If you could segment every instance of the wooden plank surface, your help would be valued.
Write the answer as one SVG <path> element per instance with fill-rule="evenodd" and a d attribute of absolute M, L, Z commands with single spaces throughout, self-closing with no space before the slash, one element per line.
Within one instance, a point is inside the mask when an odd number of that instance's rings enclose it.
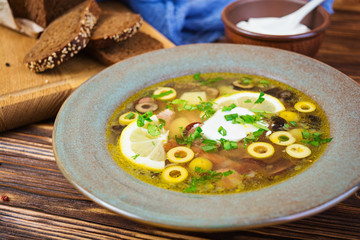
<path fill-rule="evenodd" d="M 0 134 L 0 196 L 5 195 L 9 196 L 9 201 L 0 201 L 0 239 L 250 239 L 274 239 L 278 240 L 295 239 L 360 239 L 360 198 L 354 195 L 324 212 L 304 219 L 284 224 L 269 227 L 221 233 L 202 233 L 175 231 L 153 227 L 132 221 L 101 207 L 89 200 L 77 191 L 62 175 L 57 167 L 52 151 L 52 140 L 53 120 L 44 122 L 5 132 Z M 326 34 L 325 40 L 316 58 L 328 64 L 350 76 L 360 84 L 360 46 L 357 44 L 360 40 L 360 15 L 352 12 L 337 11 L 331 18 L 331 25 Z"/>
<path fill-rule="evenodd" d="M 23 59 L 25 55 L 35 43 L 37 39 L 33 39 L 1 26 L 0 27 L 0 71 L 1 75 L 0 80 L 0 132 L 6 130 L 47 119 L 55 116 L 61 105 L 74 89 L 93 75 L 106 68 L 106 66 L 89 57 L 85 54 L 81 53 L 58 67 L 41 73 L 35 73 L 28 70 L 23 63 Z M 175 45 L 171 42 L 145 21 L 140 30 L 152 36 L 162 42 L 166 49 Z"/>

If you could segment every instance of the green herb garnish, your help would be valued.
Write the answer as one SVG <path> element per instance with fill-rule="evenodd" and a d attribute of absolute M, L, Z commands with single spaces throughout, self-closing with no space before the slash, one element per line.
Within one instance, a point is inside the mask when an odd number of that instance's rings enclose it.
<path fill-rule="evenodd" d="M 297 122 L 295 121 L 289 121 L 289 122 L 292 126 L 296 126 Z"/>
<path fill-rule="evenodd" d="M 158 120 L 160 124 L 159 125 L 159 129 L 163 129 L 163 128 L 166 123 L 167 122 L 163 119 L 161 119 L 159 118 Z"/>
<path fill-rule="evenodd" d="M 232 121 L 239 117 L 240 116 L 236 113 L 232 114 L 224 115 L 225 120 L 228 121 Z"/>
<path fill-rule="evenodd" d="M 281 142 L 285 142 L 289 140 L 289 137 L 282 135 L 278 137 L 280 143 Z"/>
<path fill-rule="evenodd" d="M 196 81 L 200 81 L 200 72 L 195 74 L 193 75 L 195 76 L 193 76 Z"/>
<path fill-rule="evenodd" d="M 200 83 L 202 85 L 209 85 L 221 80 L 223 80 L 223 78 L 221 77 L 213 78 L 202 80 L 200 77 L 200 73 L 196 73 L 194 76 L 194 79 Z"/>
<path fill-rule="evenodd" d="M 227 134 L 226 128 L 225 130 L 221 125 L 218 130 L 218 131 L 222 136 L 226 136 Z"/>
<path fill-rule="evenodd" d="M 238 147 L 238 145 L 236 141 L 232 141 L 222 138 L 219 140 L 224 150 L 228 151 L 229 150 L 237 149 Z"/>
<path fill-rule="evenodd" d="M 260 84 L 269 85 L 269 81 L 265 80 L 261 80 L 260 83 Z"/>
<path fill-rule="evenodd" d="M 249 103 L 253 102 L 249 99 L 248 99 L 243 102 L 245 103 Z"/>
<path fill-rule="evenodd" d="M 135 159 L 134 160 L 141 155 L 137 154 L 131 157 L 131 158 Z"/>
<path fill-rule="evenodd" d="M 251 78 L 247 77 L 243 77 L 242 79 L 242 83 L 246 85 L 247 85 L 251 84 L 252 80 Z"/>
<path fill-rule="evenodd" d="M 265 130 L 263 129 L 258 129 L 258 130 L 253 132 L 243 139 L 244 143 L 244 147 L 245 147 L 250 143 L 257 141 L 261 135 L 262 135 Z"/>
<path fill-rule="evenodd" d="M 125 119 L 134 119 L 135 118 L 135 114 L 132 112 L 131 112 L 125 116 Z"/>
<path fill-rule="evenodd" d="M 148 124 L 147 126 L 147 130 L 150 135 L 154 137 L 158 136 L 161 133 L 158 125 L 154 124 Z"/>
<path fill-rule="evenodd" d="M 304 130 L 303 132 L 302 130 L 302 135 L 303 139 L 308 139 L 300 141 L 307 144 L 310 144 L 314 146 L 319 146 L 319 145 L 324 143 L 328 143 L 334 138 L 322 138 L 322 134 L 317 132 L 312 133 L 312 134 L 306 130 Z"/>
<path fill-rule="evenodd" d="M 260 94 L 258 98 L 255 102 L 255 104 L 260 104 L 266 99 L 262 96 L 264 96 L 264 94 L 261 90 L 260 93 Z"/>
<path fill-rule="evenodd" d="M 183 135 L 183 129 L 184 128 L 180 127 L 181 136 L 180 137 L 176 136 L 175 137 L 176 142 L 180 145 L 188 145 L 186 146 L 191 147 L 192 143 L 197 139 L 203 138 L 202 137 L 202 133 L 201 135 L 202 129 L 199 127 L 197 127 L 194 132 L 187 137 Z"/>
<path fill-rule="evenodd" d="M 172 109 L 174 104 L 175 105 L 176 105 L 178 111 L 182 111 L 185 110 L 189 111 L 198 110 L 203 112 L 204 113 L 202 117 L 203 118 L 209 118 L 216 112 L 213 108 L 213 101 L 205 102 L 199 97 L 200 101 L 198 104 L 192 105 L 194 104 L 189 104 L 188 101 L 181 99 L 176 99 L 168 103 L 167 106 L 168 109 Z"/>
<path fill-rule="evenodd" d="M 236 104 L 232 103 L 232 104 L 228 106 L 224 106 L 222 109 L 223 112 L 227 111 L 231 111 L 233 109 L 237 107 Z"/>
<path fill-rule="evenodd" d="M 200 175 L 199 177 L 193 176 L 189 187 L 183 191 L 186 193 L 196 192 L 196 188 L 199 184 L 203 184 L 209 182 L 219 181 L 220 180 L 224 177 L 226 177 L 234 173 L 234 171 L 233 170 L 229 170 L 225 172 L 218 172 L 209 170 L 207 171 L 199 167 L 195 167 L 195 173 L 199 174 Z"/>
<path fill-rule="evenodd" d="M 200 147 L 206 152 L 212 152 L 216 151 L 218 147 L 215 145 L 207 145 Z"/>
<path fill-rule="evenodd" d="M 154 94 L 150 97 L 154 99 L 156 98 L 159 98 L 169 95 L 173 93 L 173 90 L 167 90 L 169 91 L 161 92 L 160 94 L 154 95 Z"/>
<path fill-rule="evenodd" d="M 151 116 L 153 116 L 153 112 L 151 111 L 149 111 L 143 114 L 138 114 L 137 125 L 139 127 L 143 127 L 145 125 L 145 121 L 152 122 L 151 118 L 150 120 Z"/>

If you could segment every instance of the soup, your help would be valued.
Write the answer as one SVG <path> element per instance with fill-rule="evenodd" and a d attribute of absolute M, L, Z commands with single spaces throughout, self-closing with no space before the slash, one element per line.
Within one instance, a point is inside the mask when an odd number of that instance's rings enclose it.
<path fill-rule="evenodd" d="M 215 194 L 234 193 L 255 190 L 283 181 L 301 172 L 317 160 L 326 147 L 327 143 L 331 141 L 328 122 L 324 113 L 315 101 L 301 92 L 285 84 L 272 79 L 253 75 L 229 73 L 198 73 L 173 79 L 151 86 L 136 93 L 117 108 L 109 121 L 107 132 L 108 148 L 116 163 L 130 174 L 143 181 L 161 188 L 188 193 Z"/>

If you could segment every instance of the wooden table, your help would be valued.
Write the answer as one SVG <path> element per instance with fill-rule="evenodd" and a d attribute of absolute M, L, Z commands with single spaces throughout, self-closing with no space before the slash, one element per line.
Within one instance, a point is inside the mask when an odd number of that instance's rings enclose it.
<path fill-rule="evenodd" d="M 285 224 L 262 228 L 241 231 L 221 233 L 197 233 L 166 230 L 134 222 L 107 210 L 90 201 L 76 190 L 61 174 L 56 164 L 52 150 L 52 141 L 53 119 L 0 134 L 0 195 L 8 195 L 8 201 L 0 201 L 0 239 L 58 239 L 62 238 L 71 239 L 335 239 L 360 239 L 360 198 L 355 195 L 324 212 L 308 218 Z M 360 16 L 359 12 L 338 11 L 331 17 L 332 21 L 331 25 L 327 32 L 325 40 L 316 58 L 343 72 L 360 84 Z"/>

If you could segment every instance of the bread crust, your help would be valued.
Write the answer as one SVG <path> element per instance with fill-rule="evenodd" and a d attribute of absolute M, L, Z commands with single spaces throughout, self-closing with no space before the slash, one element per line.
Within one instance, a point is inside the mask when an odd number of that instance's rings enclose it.
<path fill-rule="evenodd" d="M 143 21 L 142 17 L 138 14 L 132 14 L 133 22 L 133 24 L 123 29 L 122 29 L 115 33 L 113 31 L 105 34 L 103 34 L 100 36 L 92 36 L 89 44 L 93 47 L 98 48 L 106 48 L 123 41 L 131 37 L 136 33 L 137 33 L 140 28 L 142 25 Z M 104 12 L 104 14 L 114 14 L 113 16 L 119 15 L 119 13 L 114 12 Z M 99 26 L 96 26 L 94 32 L 96 32 Z M 102 14 L 101 16 L 100 14 L 100 22 L 101 20 Z"/>
<path fill-rule="evenodd" d="M 89 45 L 87 52 L 94 57 L 99 61 L 106 65 L 111 65 L 116 63 L 127 58 L 155 50 L 161 49 L 164 47 L 162 43 L 156 39 L 140 31 L 132 37 L 128 39 L 110 47 L 104 48 L 94 48 Z"/>
<path fill-rule="evenodd" d="M 81 49 L 85 48 L 90 40 L 91 34 L 94 27 L 99 17 L 101 11 L 97 4 L 94 0 L 90 0 L 80 4 L 85 4 L 86 6 L 83 11 L 80 23 L 80 27 L 78 32 L 76 36 L 53 52 L 49 52 L 46 56 L 42 57 L 39 59 L 34 59 L 34 48 L 25 56 L 24 61 L 26 67 L 35 72 L 42 72 L 48 69 L 52 69 L 77 54 Z M 43 34 L 51 34 L 51 31 L 56 31 L 59 29 L 52 29 L 51 27 L 55 22 L 61 20 L 57 18 L 54 22 L 49 25 L 48 29 L 45 30 Z M 38 42 L 42 40 L 41 36 Z"/>

